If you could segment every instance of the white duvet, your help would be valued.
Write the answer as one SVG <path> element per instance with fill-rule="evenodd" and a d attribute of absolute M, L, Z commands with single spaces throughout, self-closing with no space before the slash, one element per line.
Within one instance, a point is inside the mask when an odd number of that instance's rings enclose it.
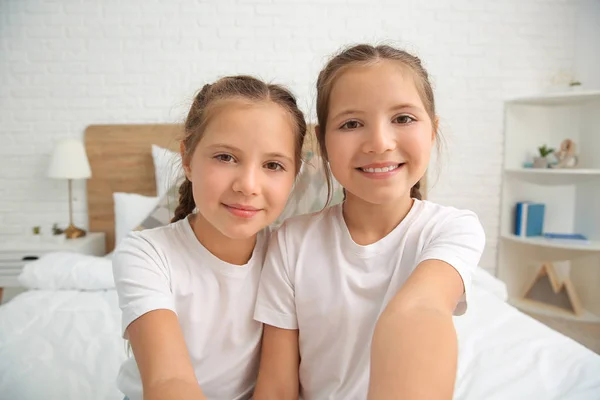
<path fill-rule="evenodd" d="M 115 386 L 116 373 L 126 356 L 126 344 L 119 336 L 120 326 L 120 312 L 115 291 L 66 291 L 32 290 L 21 294 L 5 305 L 0 307 L 0 400 L 65 400 L 124 399 Z"/>
<path fill-rule="evenodd" d="M 117 371 L 126 354 L 124 341 L 120 337 L 120 315 L 115 291 L 33 290 L 22 294 L 0 308 L 0 399 L 36 400 L 123 399 L 114 385 Z M 518 311 L 504 302 L 505 290 L 501 283 L 488 275 L 476 277 L 468 312 L 465 316 L 454 318 L 459 340 L 459 358 L 455 398 L 473 400 L 520 399 L 600 400 L 600 357 L 572 340 L 550 329 Z"/>
<path fill-rule="evenodd" d="M 455 399 L 493 400 L 600 400 L 600 356 L 571 339 L 551 329 L 514 308 L 479 286 L 475 286 L 467 314 L 454 320 L 459 340 L 459 357 L 455 395 Z"/>

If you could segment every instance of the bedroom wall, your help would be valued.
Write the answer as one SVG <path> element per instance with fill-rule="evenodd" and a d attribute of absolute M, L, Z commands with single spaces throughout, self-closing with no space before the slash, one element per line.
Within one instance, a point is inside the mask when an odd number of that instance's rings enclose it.
<path fill-rule="evenodd" d="M 495 267 L 502 152 L 503 98 L 544 89 L 558 72 L 574 68 L 576 0 L 441 1 L 378 1 L 366 0 L 296 1 L 244 0 L 186 1 L 128 0 L 81 1 L 3 0 L 0 6 L 0 237 L 27 233 L 36 224 L 48 229 L 55 221 L 64 226 L 68 220 L 66 183 L 44 177 L 54 140 L 64 137 L 81 137 L 86 125 L 104 123 L 180 122 L 195 90 L 222 74 L 246 73 L 286 83 L 296 92 L 305 111 L 313 110 L 315 78 L 326 57 L 345 43 L 386 40 L 421 55 L 433 79 L 445 143 L 440 164 L 432 169 L 431 200 L 477 211 L 487 232 L 488 244 L 481 264 L 492 271 Z M 74 183 L 75 223 L 86 227 L 87 219 L 84 182 Z"/>
<path fill-rule="evenodd" d="M 575 61 L 574 74 L 575 78 L 582 82 L 583 87 L 587 89 L 600 89 L 600 46 L 597 39 L 600 38 L 600 0 L 578 0 L 577 5 L 576 26 Z"/>

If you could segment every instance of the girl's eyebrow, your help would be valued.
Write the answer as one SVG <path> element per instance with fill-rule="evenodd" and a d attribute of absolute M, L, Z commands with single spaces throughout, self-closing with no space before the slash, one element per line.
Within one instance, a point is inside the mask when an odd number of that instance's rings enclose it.
<path fill-rule="evenodd" d="M 410 110 L 415 111 L 419 111 L 423 108 L 416 105 L 417 104 L 408 103 L 402 103 L 391 107 L 389 111 Z M 363 113 L 364 112 L 354 109 L 349 109 L 340 112 L 335 115 L 332 119 L 336 120 L 340 118 L 344 117 L 348 115 L 354 115 Z"/>
<path fill-rule="evenodd" d="M 338 119 L 345 116 L 350 115 L 363 113 L 361 111 L 352 109 L 348 109 L 350 110 L 345 110 L 338 113 L 332 118 L 334 119 Z"/>
<path fill-rule="evenodd" d="M 281 153 L 271 152 L 273 153 L 268 153 L 265 155 L 269 158 L 272 158 L 283 159 L 293 164 L 293 162 L 292 158 Z"/>
<path fill-rule="evenodd" d="M 219 149 L 228 150 L 234 152 L 240 152 L 242 151 L 238 148 L 227 144 L 221 143 L 216 143 L 209 146 L 207 147 L 212 150 L 215 149 Z"/>
<path fill-rule="evenodd" d="M 390 110 L 391 111 L 408 110 L 419 111 L 423 108 L 414 104 L 408 103 L 404 103 L 392 107 Z"/>
<path fill-rule="evenodd" d="M 237 147 L 222 143 L 216 143 L 207 147 L 211 150 L 227 150 L 233 152 L 243 153 L 243 151 Z M 284 154 L 276 152 L 271 152 L 264 155 L 268 158 L 275 158 L 287 160 L 288 162 L 293 163 L 293 159 Z"/>

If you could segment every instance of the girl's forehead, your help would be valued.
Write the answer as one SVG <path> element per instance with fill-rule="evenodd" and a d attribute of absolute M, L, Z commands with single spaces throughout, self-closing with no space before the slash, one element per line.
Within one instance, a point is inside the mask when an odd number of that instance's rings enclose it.
<path fill-rule="evenodd" d="M 257 102 L 248 106 L 237 107 L 234 103 L 233 107 L 224 108 L 210 118 L 205 127 L 199 145 L 205 148 L 213 146 L 224 145 L 253 151 L 262 150 L 273 152 L 293 151 L 295 142 L 294 127 L 290 120 L 287 110 L 277 104 L 270 102 Z"/>
<path fill-rule="evenodd" d="M 415 87 L 415 76 L 409 67 L 398 61 L 383 60 L 376 62 L 349 66 L 341 71 L 334 83 L 332 88 L 332 92 L 342 90 L 362 90 L 367 89 L 376 90 L 392 88 L 398 86 L 407 88 L 411 87 Z"/>
<path fill-rule="evenodd" d="M 279 105 L 271 101 L 261 100 L 257 101 L 244 99 L 227 99 L 220 102 L 209 110 L 205 125 L 205 133 L 216 131 L 220 135 L 226 134 L 231 135 L 235 135 L 238 130 L 244 130 L 259 126 L 267 126 L 280 125 L 289 118 L 287 110 Z"/>
<path fill-rule="evenodd" d="M 394 102 L 403 103 L 407 102 L 422 106 L 422 102 L 417 87 L 414 73 L 401 62 L 385 60 L 364 65 L 351 66 L 341 72 L 332 86 L 329 101 L 330 112 L 335 108 L 356 105 L 378 104 L 384 102 Z"/>

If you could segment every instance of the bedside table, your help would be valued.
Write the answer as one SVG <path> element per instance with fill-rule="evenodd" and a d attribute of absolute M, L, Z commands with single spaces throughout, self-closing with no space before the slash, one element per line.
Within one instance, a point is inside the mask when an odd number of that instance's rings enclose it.
<path fill-rule="evenodd" d="M 39 239 L 32 237 L 27 237 L 11 238 L 6 241 L 0 242 L 0 304 L 2 300 L 3 289 L 11 287 L 18 288 L 20 285 L 17 279 L 25 264 L 38 258 L 47 253 L 59 251 L 73 252 L 90 255 L 101 256 L 105 255 L 105 234 L 96 232 L 88 232 L 86 236 L 74 239 L 66 239 L 58 241 L 43 237 Z"/>

